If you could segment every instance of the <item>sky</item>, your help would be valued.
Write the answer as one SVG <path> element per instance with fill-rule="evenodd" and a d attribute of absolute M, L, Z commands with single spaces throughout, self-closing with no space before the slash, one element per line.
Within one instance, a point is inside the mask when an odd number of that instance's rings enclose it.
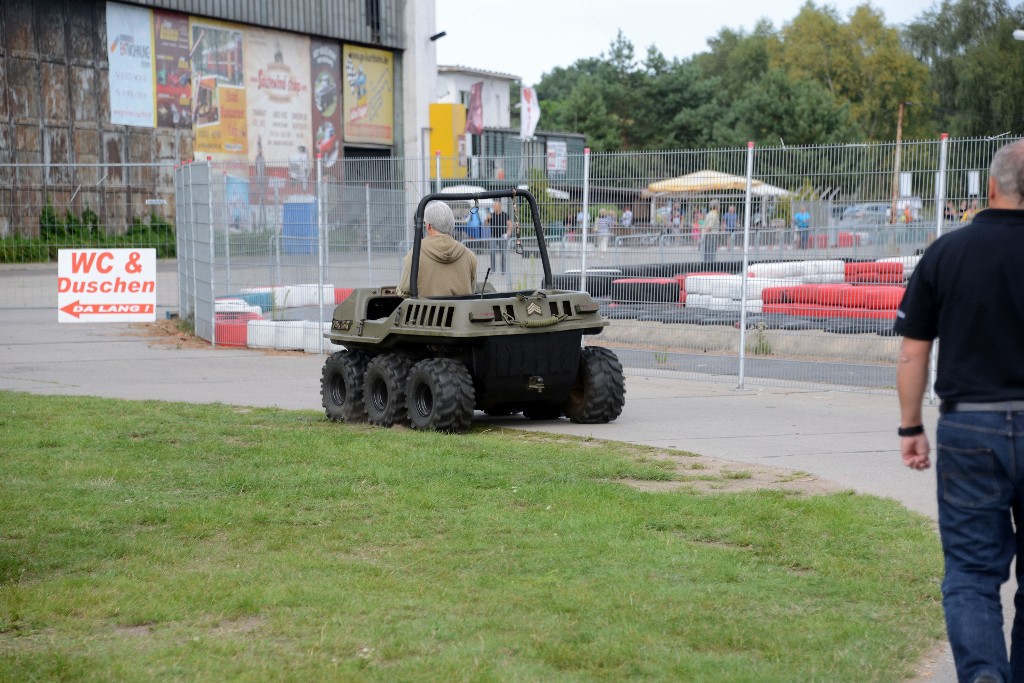
<path fill-rule="evenodd" d="M 769 19 L 777 29 L 795 17 L 806 0 L 576 0 L 436 0 L 436 31 L 446 31 L 447 35 L 437 40 L 437 64 L 458 65 L 519 76 L 525 85 L 536 85 L 543 74 L 557 67 L 567 67 L 579 59 L 598 56 L 607 50 L 620 29 L 633 45 L 638 60 L 642 60 L 651 44 L 655 45 L 667 59 L 686 58 L 707 50 L 707 40 L 718 34 L 722 27 L 749 32 L 761 17 Z M 936 6 L 936 0 L 891 0 L 872 4 L 882 9 L 887 25 L 903 25 Z M 832 6 L 844 18 L 864 1 L 850 0 L 833 0 L 814 4 Z"/>

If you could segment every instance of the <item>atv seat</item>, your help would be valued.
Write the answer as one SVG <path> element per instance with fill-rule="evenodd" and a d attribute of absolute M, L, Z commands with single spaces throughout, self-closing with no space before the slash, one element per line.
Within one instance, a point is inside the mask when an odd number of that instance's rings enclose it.
<path fill-rule="evenodd" d="M 366 307 L 366 319 L 373 320 L 387 317 L 396 310 L 403 300 L 402 297 L 395 295 L 374 296 L 367 300 Z"/>

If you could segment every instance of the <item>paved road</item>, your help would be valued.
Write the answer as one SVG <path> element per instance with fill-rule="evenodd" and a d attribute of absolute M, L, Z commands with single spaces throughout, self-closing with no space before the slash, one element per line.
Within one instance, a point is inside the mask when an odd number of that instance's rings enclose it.
<path fill-rule="evenodd" d="M 621 418 L 607 425 L 575 425 L 565 420 L 540 423 L 517 418 L 478 418 L 507 426 L 684 449 L 720 459 L 801 470 L 863 493 L 891 497 L 934 519 L 936 515 L 934 470 L 918 473 L 900 466 L 895 433 L 897 411 L 894 397 L 851 392 L 777 387 L 736 389 L 733 383 L 682 379 L 675 373 L 648 374 L 627 372 L 627 402 Z M 323 357 L 303 354 L 267 354 L 245 349 L 177 349 L 172 345 L 156 345 L 126 325 L 56 324 L 56 309 L 0 309 L 0 389 L 50 394 L 234 404 L 320 410 L 319 378 Z M 954 683 L 955 677 L 947 647 L 922 664 L 920 682 Z M 926 425 L 933 435 L 937 414 L 934 406 L 925 408 Z"/>

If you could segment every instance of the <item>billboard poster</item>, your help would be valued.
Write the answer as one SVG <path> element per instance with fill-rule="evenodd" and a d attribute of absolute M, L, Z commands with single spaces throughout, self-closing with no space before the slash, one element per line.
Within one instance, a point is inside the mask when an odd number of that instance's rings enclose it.
<path fill-rule="evenodd" d="M 341 155 L 342 108 L 341 101 L 341 50 L 338 44 L 313 40 L 311 44 L 312 118 L 313 141 L 316 153 L 322 154 L 324 168 L 332 168 Z"/>
<path fill-rule="evenodd" d="M 148 9 L 108 2 L 106 8 L 107 42 L 109 73 L 110 118 L 112 124 L 153 128 L 155 124 L 154 89 L 153 32 L 152 12 Z"/>
<path fill-rule="evenodd" d="M 270 30 L 247 28 L 245 34 L 245 62 L 248 117 L 248 148 L 251 161 L 255 161 L 261 151 L 264 158 L 274 161 L 289 159 L 294 155 L 312 156 L 309 148 L 312 139 L 310 85 L 310 42 L 308 37 Z"/>
<path fill-rule="evenodd" d="M 243 34 L 240 26 L 218 21 L 190 17 L 189 27 L 192 46 L 190 52 L 192 98 L 191 107 L 195 141 L 194 148 L 197 157 L 210 156 L 219 161 L 246 158 L 248 148 L 243 50 Z"/>
<path fill-rule="evenodd" d="M 567 144 L 565 141 L 547 140 L 547 170 L 550 175 L 565 175 L 568 167 L 568 159 Z"/>
<path fill-rule="evenodd" d="M 187 15 L 159 10 L 153 10 L 154 35 L 157 126 L 161 128 L 191 128 L 191 69 L 189 61 L 189 21 Z"/>
<path fill-rule="evenodd" d="M 345 80 L 343 103 L 344 128 L 343 135 L 345 142 L 360 142 L 385 145 L 392 145 L 394 136 L 393 73 L 393 54 L 387 51 L 344 44 L 343 49 L 344 76 Z"/>

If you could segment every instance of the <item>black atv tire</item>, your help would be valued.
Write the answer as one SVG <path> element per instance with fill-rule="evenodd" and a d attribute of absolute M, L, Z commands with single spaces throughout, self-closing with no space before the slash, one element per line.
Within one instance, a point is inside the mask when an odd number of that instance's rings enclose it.
<path fill-rule="evenodd" d="M 460 360 L 445 358 L 433 358 L 420 361 L 409 371 L 406 393 L 407 397 L 407 412 L 410 425 L 413 429 L 446 432 L 461 432 L 470 429 L 475 402 L 475 391 L 473 381 L 465 365 Z"/>
<path fill-rule="evenodd" d="M 406 389 L 408 373 L 412 365 L 411 359 L 401 354 L 387 353 L 376 356 L 368 363 L 364 376 L 364 401 L 366 418 L 369 423 L 378 426 L 386 427 L 405 422 L 406 418 Z"/>
<path fill-rule="evenodd" d="M 562 405 L 538 402 L 524 405 L 522 413 L 527 419 L 534 420 L 554 420 L 559 418 L 563 415 Z"/>
<path fill-rule="evenodd" d="M 611 351 L 602 347 L 591 346 L 581 350 L 580 368 L 574 385 L 564 406 L 564 414 L 574 423 L 589 424 L 606 423 L 617 418 L 623 408 L 625 397 L 624 377 L 622 367 L 616 355 Z"/>
<path fill-rule="evenodd" d="M 322 373 L 321 386 L 322 403 L 327 417 L 332 421 L 363 422 L 366 418 L 363 396 L 364 375 L 370 356 L 361 350 L 343 350 L 331 354 L 325 362 Z"/>

